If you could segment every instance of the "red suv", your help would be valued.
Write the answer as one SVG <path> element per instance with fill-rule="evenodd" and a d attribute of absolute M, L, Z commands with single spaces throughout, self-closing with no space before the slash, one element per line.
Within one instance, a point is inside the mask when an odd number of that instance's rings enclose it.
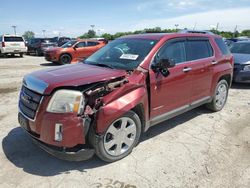
<path fill-rule="evenodd" d="M 220 111 L 225 105 L 232 79 L 233 65 L 233 58 L 227 49 L 220 36 L 209 34 L 201 34 L 176 33 L 172 34 L 145 34 L 126 36 L 113 41 L 79 64 L 64 66 L 32 73 L 25 76 L 20 94 L 19 107 L 19 123 L 34 140 L 46 151 L 59 158 L 69 160 L 82 160 L 90 158 L 95 154 L 104 161 L 112 162 L 127 156 L 137 144 L 142 133 L 152 126 L 199 106 L 204 104 L 213 111 Z"/>

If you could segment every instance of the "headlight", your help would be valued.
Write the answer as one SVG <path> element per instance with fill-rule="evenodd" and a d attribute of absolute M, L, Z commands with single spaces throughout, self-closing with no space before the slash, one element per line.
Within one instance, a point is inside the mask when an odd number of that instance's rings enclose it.
<path fill-rule="evenodd" d="M 58 113 L 68 113 L 73 112 L 79 114 L 82 112 L 84 105 L 84 98 L 82 93 L 78 91 L 70 90 L 60 90 L 56 91 L 50 100 L 49 104 L 47 108 L 47 112 Z"/>
<path fill-rule="evenodd" d="M 243 67 L 243 71 L 250 71 L 250 65 L 247 65 Z"/>

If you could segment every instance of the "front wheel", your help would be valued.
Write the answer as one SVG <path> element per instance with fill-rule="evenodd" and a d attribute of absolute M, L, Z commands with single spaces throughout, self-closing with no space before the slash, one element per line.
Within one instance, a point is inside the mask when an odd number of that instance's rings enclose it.
<path fill-rule="evenodd" d="M 221 111 L 224 106 L 227 100 L 229 87 L 227 81 L 225 80 L 220 80 L 217 84 L 214 96 L 213 97 L 211 102 L 207 104 L 207 108 L 211 110 L 216 112 L 217 111 Z"/>
<path fill-rule="evenodd" d="M 59 63 L 62 64 L 67 64 L 71 63 L 71 56 L 67 54 L 62 54 L 59 59 Z"/>
<path fill-rule="evenodd" d="M 140 137 L 141 131 L 141 123 L 140 119 L 136 113 L 132 111 L 129 111 L 126 113 L 121 117 L 117 119 L 112 123 L 109 126 L 104 135 L 97 140 L 96 139 L 95 149 L 97 156 L 101 159 L 107 162 L 113 162 L 121 159 L 129 155 L 138 142 Z"/>

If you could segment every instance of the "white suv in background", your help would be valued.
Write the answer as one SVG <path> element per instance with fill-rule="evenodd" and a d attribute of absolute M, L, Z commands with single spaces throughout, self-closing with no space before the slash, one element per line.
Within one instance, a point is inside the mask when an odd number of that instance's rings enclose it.
<path fill-rule="evenodd" d="M 15 54 L 20 54 L 21 58 L 22 56 L 24 55 L 22 54 L 27 52 L 27 48 L 24 41 L 23 37 L 10 35 L 4 35 L 0 36 L 0 55 Z"/>

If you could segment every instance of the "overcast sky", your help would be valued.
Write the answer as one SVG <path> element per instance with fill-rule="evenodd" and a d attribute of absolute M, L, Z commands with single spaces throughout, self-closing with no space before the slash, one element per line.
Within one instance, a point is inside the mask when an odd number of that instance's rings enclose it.
<path fill-rule="evenodd" d="M 116 0 L 94 0 L 90 1 L 84 0 L 23 0 L 3 0 L 0 4 L 0 10 L 1 14 L 0 21 L 0 34 L 11 34 L 14 32 L 10 25 L 17 25 L 17 32 L 20 36 L 25 30 L 30 30 L 35 32 L 37 37 L 42 36 L 42 29 L 46 30 L 46 35 L 51 36 L 64 35 L 74 37 L 78 36 L 90 29 L 90 25 L 95 25 L 95 29 L 99 35 L 104 32 L 113 33 L 120 31 L 133 31 L 139 29 L 149 28 L 159 26 L 163 28 L 175 28 L 175 23 L 180 28 L 188 28 L 193 29 L 195 25 L 197 29 L 209 29 L 216 26 L 219 22 L 219 30 L 229 30 L 233 31 L 237 24 L 239 30 L 250 29 L 250 0 L 219 0 L 215 1 L 205 0 L 126 0 L 122 1 Z"/>

